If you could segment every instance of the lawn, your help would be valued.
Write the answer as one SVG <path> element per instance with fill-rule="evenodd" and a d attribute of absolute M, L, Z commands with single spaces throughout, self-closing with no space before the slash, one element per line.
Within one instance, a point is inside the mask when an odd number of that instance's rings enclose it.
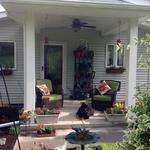
<path fill-rule="evenodd" d="M 86 147 L 85 150 L 115 150 L 115 144 L 108 144 L 102 143 L 104 144 L 100 144 L 94 147 L 95 148 L 88 146 L 90 147 Z M 78 146 L 76 146 L 75 150 L 81 150 L 81 148 L 78 144 Z"/>

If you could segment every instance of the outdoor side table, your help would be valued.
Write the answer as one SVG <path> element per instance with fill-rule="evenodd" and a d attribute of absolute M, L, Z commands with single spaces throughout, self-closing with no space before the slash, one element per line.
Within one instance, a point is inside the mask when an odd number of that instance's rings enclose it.
<path fill-rule="evenodd" d="M 84 140 L 77 139 L 78 133 L 76 132 L 73 132 L 69 133 L 69 134 L 65 136 L 65 141 L 66 139 L 69 143 L 73 144 L 77 144 L 81 145 L 81 150 L 84 150 L 85 149 L 85 145 L 89 144 L 93 144 L 97 142 L 100 138 L 100 137 L 97 133 L 93 132 L 88 132 L 86 135 L 88 138 Z"/>

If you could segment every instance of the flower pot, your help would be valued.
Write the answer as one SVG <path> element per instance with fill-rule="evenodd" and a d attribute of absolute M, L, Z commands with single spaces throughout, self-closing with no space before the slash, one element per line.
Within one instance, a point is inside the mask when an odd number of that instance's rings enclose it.
<path fill-rule="evenodd" d="M 36 115 L 36 122 L 40 124 L 41 123 L 49 124 L 53 123 L 57 123 L 59 114 L 51 114 L 49 115 Z"/>
<path fill-rule="evenodd" d="M 125 118 L 126 114 L 110 114 L 105 111 L 104 110 L 104 114 L 107 121 L 108 120 L 110 122 L 115 123 L 113 122 L 120 123 L 125 123 L 126 121 L 126 116 Z"/>

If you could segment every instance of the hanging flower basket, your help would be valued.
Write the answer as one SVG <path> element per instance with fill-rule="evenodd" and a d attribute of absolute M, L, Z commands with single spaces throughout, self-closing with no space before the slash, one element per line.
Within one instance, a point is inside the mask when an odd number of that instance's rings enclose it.
<path fill-rule="evenodd" d="M 116 74 L 120 74 L 124 72 L 126 69 L 122 67 L 118 68 L 112 67 L 108 68 L 106 68 L 106 73 Z"/>

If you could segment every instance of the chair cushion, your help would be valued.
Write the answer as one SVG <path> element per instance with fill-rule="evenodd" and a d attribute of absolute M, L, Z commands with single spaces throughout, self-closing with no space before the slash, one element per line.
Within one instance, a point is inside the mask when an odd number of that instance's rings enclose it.
<path fill-rule="evenodd" d="M 98 101 L 111 101 L 111 96 L 109 95 L 94 95 L 94 102 L 95 100 Z"/>
<path fill-rule="evenodd" d="M 103 81 L 100 81 L 98 89 L 99 93 L 102 95 L 106 93 L 111 89 L 107 83 L 106 84 L 105 80 L 101 80 Z"/>
<path fill-rule="evenodd" d="M 42 84 L 40 85 L 36 85 L 36 86 L 43 95 L 50 95 L 50 93 L 48 88 L 46 84 Z"/>
<path fill-rule="evenodd" d="M 50 101 L 53 101 L 62 100 L 62 95 L 58 94 L 51 94 L 50 97 Z"/>

